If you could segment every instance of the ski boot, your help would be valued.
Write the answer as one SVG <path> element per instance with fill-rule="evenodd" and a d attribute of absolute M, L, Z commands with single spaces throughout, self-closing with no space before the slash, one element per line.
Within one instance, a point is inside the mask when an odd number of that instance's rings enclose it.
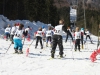
<path fill-rule="evenodd" d="M 51 58 L 54 58 L 54 53 L 51 53 Z"/>
<path fill-rule="evenodd" d="M 35 46 L 35 48 L 36 50 L 37 46 Z"/>
<path fill-rule="evenodd" d="M 60 58 L 63 58 L 63 55 L 60 55 Z"/>
<path fill-rule="evenodd" d="M 82 44 L 82 49 L 84 49 L 83 45 Z"/>
<path fill-rule="evenodd" d="M 48 43 L 46 43 L 46 47 L 48 47 Z"/>
<path fill-rule="evenodd" d="M 41 46 L 41 49 L 43 49 L 43 46 Z"/>
<path fill-rule="evenodd" d="M 16 47 L 15 49 L 14 47 L 15 53 L 18 53 L 18 49 Z"/>
<path fill-rule="evenodd" d="M 37 47 L 37 45 L 35 45 L 35 50 Z"/>
<path fill-rule="evenodd" d="M 91 44 L 93 44 L 93 42 L 91 40 Z"/>
<path fill-rule="evenodd" d="M 22 50 L 19 50 L 18 54 L 19 52 L 19 54 L 23 54 Z"/>
<path fill-rule="evenodd" d="M 86 41 L 84 41 L 84 43 L 85 45 Z"/>
<path fill-rule="evenodd" d="M 74 51 L 77 51 L 77 48 L 74 48 Z"/>

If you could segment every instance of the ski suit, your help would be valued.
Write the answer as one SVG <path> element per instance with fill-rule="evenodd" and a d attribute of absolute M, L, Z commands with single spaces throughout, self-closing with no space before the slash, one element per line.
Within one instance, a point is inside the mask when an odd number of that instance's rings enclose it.
<path fill-rule="evenodd" d="M 38 44 L 39 40 L 40 41 L 41 47 L 41 49 L 43 49 L 42 38 L 44 33 L 42 32 L 44 31 L 41 31 L 37 30 L 39 31 L 35 32 L 36 39 L 36 43 L 35 48 L 37 48 Z"/>
<path fill-rule="evenodd" d="M 66 27 L 63 25 L 57 25 L 56 27 L 55 25 L 54 34 L 52 37 L 52 44 L 51 57 L 54 58 L 55 50 L 58 43 L 59 49 L 59 54 L 61 58 L 63 55 L 63 46 L 62 42 L 63 44 L 62 39 L 63 30 L 64 31 L 67 33 Z"/>
<path fill-rule="evenodd" d="M 14 43 L 14 49 L 22 51 L 23 47 L 22 40 L 23 34 L 23 30 L 21 30 L 17 29 L 16 31 L 13 39 Z"/>
<path fill-rule="evenodd" d="M 10 39 L 12 42 L 13 44 L 13 38 L 17 29 L 16 26 L 13 26 L 11 30 Z"/>
<path fill-rule="evenodd" d="M 71 30 L 69 29 L 67 29 L 67 33 L 65 42 L 67 42 L 69 35 L 71 38 L 73 43 L 73 38 L 71 32 Z"/>
<path fill-rule="evenodd" d="M 5 30 L 6 39 L 7 41 L 9 37 L 10 38 L 11 27 L 7 27 Z"/>
<path fill-rule="evenodd" d="M 79 51 L 80 51 L 80 44 L 81 36 L 81 32 L 75 32 L 74 37 L 75 35 L 75 52 L 77 50 L 77 46 Z"/>

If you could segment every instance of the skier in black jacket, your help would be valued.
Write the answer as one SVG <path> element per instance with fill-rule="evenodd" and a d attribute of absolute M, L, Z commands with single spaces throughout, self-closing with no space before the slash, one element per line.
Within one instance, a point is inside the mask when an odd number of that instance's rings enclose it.
<path fill-rule="evenodd" d="M 54 58 L 55 50 L 58 43 L 59 49 L 59 54 L 62 59 L 63 55 L 63 43 L 62 45 L 63 41 L 62 43 L 62 37 L 63 31 L 67 33 L 66 27 L 64 25 L 64 21 L 63 20 L 59 20 L 59 25 L 55 26 L 54 30 L 54 34 L 52 38 L 53 42 L 52 40 L 52 48 L 51 53 L 51 57 Z"/>
<path fill-rule="evenodd" d="M 66 38 L 65 42 L 67 42 L 69 35 L 71 38 L 73 43 L 73 38 L 71 32 L 70 27 L 68 27 L 67 32 Z"/>

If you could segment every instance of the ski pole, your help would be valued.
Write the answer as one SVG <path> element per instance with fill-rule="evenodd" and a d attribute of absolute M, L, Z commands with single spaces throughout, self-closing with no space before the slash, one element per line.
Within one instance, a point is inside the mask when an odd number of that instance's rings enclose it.
<path fill-rule="evenodd" d="M 29 52 L 29 48 L 32 44 L 34 42 L 34 38 L 32 42 L 31 43 L 30 45 L 29 43 L 29 46 L 26 51 L 26 56 L 28 56 Z"/>
<path fill-rule="evenodd" d="M 25 36 L 23 40 L 23 46 L 25 41 Z"/>
<path fill-rule="evenodd" d="M 97 48 L 98 50 L 99 44 L 99 38 L 98 36 Z"/>
<path fill-rule="evenodd" d="M 4 53 L 6 54 L 11 46 L 13 44 L 11 43 L 8 48 L 6 52 Z"/>
<path fill-rule="evenodd" d="M 73 48 L 74 48 L 73 45 L 74 47 L 74 43 L 71 44 L 71 39 L 70 41 L 71 48 L 72 54 L 72 59 L 74 60 Z"/>

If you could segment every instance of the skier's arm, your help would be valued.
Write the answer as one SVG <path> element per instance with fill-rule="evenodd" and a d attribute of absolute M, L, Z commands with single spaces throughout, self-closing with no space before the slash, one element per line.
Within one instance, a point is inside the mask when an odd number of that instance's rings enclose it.
<path fill-rule="evenodd" d="M 66 26 L 63 26 L 62 29 L 66 34 L 67 32 Z"/>

